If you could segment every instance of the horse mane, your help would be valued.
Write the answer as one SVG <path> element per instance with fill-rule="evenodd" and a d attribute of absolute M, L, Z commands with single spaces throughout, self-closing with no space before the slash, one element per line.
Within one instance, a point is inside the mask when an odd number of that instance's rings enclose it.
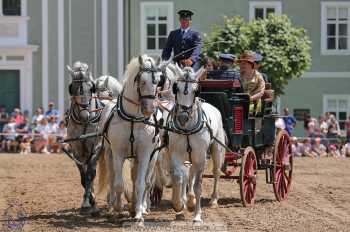
<path fill-rule="evenodd" d="M 126 69 L 122 78 L 123 83 L 122 84 L 124 87 L 128 81 L 132 78 L 132 82 L 134 82 L 134 80 L 140 68 L 139 57 L 133 57 L 130 61 L 126 68 Z M 147 61 L 146 63 L 145 61 L 149 60 L 152 64 L 154 67 L 154 62 L 153 58 L 143 53 L 142 58 L 144 61 L 144 67 L 147 68 L 151 68 Z"/>

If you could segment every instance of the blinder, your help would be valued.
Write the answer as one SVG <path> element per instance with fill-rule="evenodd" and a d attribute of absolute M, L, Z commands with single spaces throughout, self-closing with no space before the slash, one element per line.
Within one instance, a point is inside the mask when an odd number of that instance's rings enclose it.
<path fill-rule="evenodd" d="M 160 71 L 161 70 L 153 67 L 153 66 L 150 68 L 140 68 L 140 69 L 136 77 L 135 78 L 134 83 L 137 83 L 137 90 L 139 97 L 139 99 L 145 99 L 143 98 L 150 99 L 154 99 L 157 97 L 154 95 L 143 95 L 141 94 L 140 85 L 140 80 L 141 76 L 144 72 L 151 73 L 152 75 L 152 84 L 157 84 L 155 76 L 155 73 Z"/>

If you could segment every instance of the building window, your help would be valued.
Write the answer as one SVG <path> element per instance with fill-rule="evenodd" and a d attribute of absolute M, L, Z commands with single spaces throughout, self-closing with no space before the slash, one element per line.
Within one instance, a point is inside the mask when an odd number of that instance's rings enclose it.
<path fill-rule="evenodd" d="M 159 54 L 164 47 L 166 43 L 167 37 L 170 32 L 173 28 L 173 2 L 141 2 L 141 48 L 142 52 L 150 54 Z"/>
<path fill-rule="evenodd" d="M 321 13 L 322 29 L 321 33 L 322 47 L 321 51 L 323 55 L 340 55 L 344 54 L 345 55 L 350 54 L 350 39 L 349 35 L 350 23 L 350 2 L 322 2 L 322 11 Z"/>
<path fill-rule="evenodd" d="M 2 14 L 5 16 L 20 16 L 21 14 L 21 0 L 1 0 L 0 1 L 2 1 Z"/>
<path fill-rule="evenodd" d="M 254 20 L 265 19 L 271 14 L 281 15 L 282 7 L 282 5 L 280 1 L 268 1 L 264 2 L 250 1 L 249 4 L 249 17 L 250 21 Z"/>
<path fill-rule="evenodd" d="M 343 130 L 345 129 L 345 124 L 349 114 L 350 95 L 327 95 L 323 97 L 324 101 L 323 105 L 324 113 L 329 112 L 334 115 L 335 115 L 338 121 L 339 121 L 340 129 Z"/>

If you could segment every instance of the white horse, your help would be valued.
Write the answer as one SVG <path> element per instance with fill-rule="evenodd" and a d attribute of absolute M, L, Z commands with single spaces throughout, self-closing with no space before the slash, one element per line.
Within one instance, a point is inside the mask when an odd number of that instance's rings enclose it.
<path fill-rule="evenodd" d="M 224 157 L 225 149 L 217 142 L 212 138 L 214 137 L 225 144 L 225 135 L 221 115 L 218 109 L 207 103 L 200 102 L 196 96 L 199 90 L 198 79 L 201 74 L 202 69 L 194 73 L 192 68 L 186 68 L 182 71 L 176 64 L 176 70 L 178 78 L 173 88 L 174 93 L 176 97 L 175 105 L 167 123 L 168 127 L 172 128 L 177 133 L 169 132 L 169 146 L 168 150 L 170 157 L 173 195 L 172 196 L 173 206 L 178 216 L 183 217 L 183 210 L 186 204 L 189 211 L 195 210 L 194 222 L 202 222 L 200 201 L 202 192 L 202 176 L 205 168 L 207 152 L 210 152 L 213 160 L 214 186 L 210 204 L 217 205 L 218 197 L 218 183 L 220 176 L 220 169 L 222 165 Z M 185 164 L 186 160 L 190 162 L 190 170 L 188 175 L 188 169 Z M 186 197 L 186 188 L 188 183 L 189 190 Z"/>
<path fill-rule="evenodd" d="M 107 182 L 105 179 L 109 179 L 109 189 L 108 197 L 109 205 L 113 205 L 113 208 L 119 213 L 122 209 L 121 194 L 123 193 L 124 187 L 122 174 L 124 160 L 131 156 L 135 160 L 132 168 L 133 188 L 133 193 L 132 210 L 135 210 L 135 219 L 142 221 L 146 209 L 144 205 L 145 199 L 146 182 L 149 177 L 152 168 L 149 167 L 151 155 L 153 151 L 159 142 L 154 127 L 145 125 L 142 121 L 151 116 L 154 110 L 154 101 L 156 92 L 156 88 L 162 73 L 158 63 L 156 64 L 152 58 L 144 55 L 137 58 L 133 58 L 127 67 L 125 74 L 122 92 L 118 99 L 117 104 L 107 104 L 106 107 L 111 108 L 116 107 L 114 116 L 111 120 L 106 136 L 110 143 L 112 154 L 113 170 L 107 171 L 108 166 L 101 167 L 100 181 Z M 106 172 L 114 174 L 113 177 L 106 175 Z M 103 116 L 108 118 L 108 115 Z"/>
<path fill-rule="evenodd" d="M 121 92 L 122 90 L 122 85 L 117 79 L 112 76 L 106 75 L 105 75 L 98 77 L 95 81 L 96 91 L 97 97 L 101 100 L 112 100 L 117 98 Z"/>

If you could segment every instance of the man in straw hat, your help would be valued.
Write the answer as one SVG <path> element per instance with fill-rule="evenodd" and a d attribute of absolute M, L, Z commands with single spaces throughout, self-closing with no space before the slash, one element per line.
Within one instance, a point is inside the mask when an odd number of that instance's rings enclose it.
<path fill-rule="evenodd" d="M 174 61 L 183 66 L 188 66 L 192 67 L 195 71 L 201 67 L 199 62 L 202 44 L 201 39 L 200 33 L 195 30 L 191 29 L 191 19 L 193 12 L 189 10 L 178 10 L 180 24 L 180 28 L 176 30 L 170 32 L 165 46 L 162 52 L 162 60 L 168 60 L 171 56 L 172 51 L 174 51 Z"/>
<path fill-rule="evenodd" d="M 262 75 L 257 71 L 256 56 L 255 52 L 250 51 L 246 51 L 240 55 L 238 61 L 240 68 L 240 73 L 243 84 L 244 91 L 250 95 L 250 100 L 252 104 L 250 106 L 250 113 L 256 113 L 261 112 L 261 98 L 264 94 L 265 88 L 265 82 Z"/>

